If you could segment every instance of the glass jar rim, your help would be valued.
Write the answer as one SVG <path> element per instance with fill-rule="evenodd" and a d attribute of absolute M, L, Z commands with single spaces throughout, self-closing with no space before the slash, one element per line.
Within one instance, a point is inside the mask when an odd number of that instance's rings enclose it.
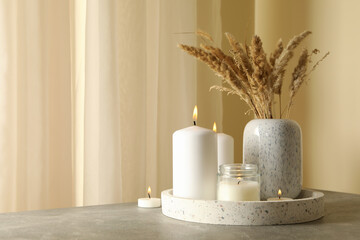
<path fill-rule="evenodd" d="M 233 177 L 237 177 L 254 176 L 258 174 L 258 169 L 257 165 L 253 164 L 248 164 L 234 163 L 232 164 L 222 164 L 219 168 L 219 173 L 224 176 Z"/>

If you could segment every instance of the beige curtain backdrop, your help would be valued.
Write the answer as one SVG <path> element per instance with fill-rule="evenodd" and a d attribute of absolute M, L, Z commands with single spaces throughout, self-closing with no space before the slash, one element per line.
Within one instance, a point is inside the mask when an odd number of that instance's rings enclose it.
<path fill-rule="evenodd" d="M 68 3 L 64 1 L 0 1 L 0 130 L 0 212 L 67 206 L 72 206 L 72 163 L 71 152 L 72 148 L 71 135 L 71 78 L 69 16 Z"/>
<path fill-rule="evenodd" d="M 197 10 L 196 1 L 130 0 L 113 1 L 83 0 L 57 1 L 40 0 L 28 1 L 4 1 L 0 2 L 0 206 L 0 212 L 76 206 L 133 201 L 146 195 L 146 187 L 151 185 L 154 197 L 172 184 L 171 136 L 175 130 L 192 124 L 192 108 L 196 103 L 196 61 L 189 58 L 176 47 L 177 43 L 197 44 L 195 35 Z"/>

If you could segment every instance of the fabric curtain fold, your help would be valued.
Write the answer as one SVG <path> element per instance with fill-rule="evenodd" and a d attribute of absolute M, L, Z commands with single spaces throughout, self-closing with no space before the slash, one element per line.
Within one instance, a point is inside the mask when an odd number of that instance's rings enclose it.
<path fill-rule="evenodd" d="M 46 1 L 0 1 L 1 16 L 0 29 L 1 34 L 0 41 L 0 67 L 0 86 L 1 91 L 0 104 L 0 170 L 1 185 L 0 192 L 0 211 L 12 211 L 67 206 L 71 205 L 71 201 L 72 182 L 71 133 L 70 60 L 69 15 L 67 2 L 61 1 L 50 2 Z"/>
<path fill-rule="evenodd" d="M 0 212 L 66 207 L 135 201 L 139 197 L 145 196 L 147 187 L 151 185 L 154 195 L 159 196 L 161 191 L 172 186 L 171 136 L 175 130 L 191 124 L 192 109 L 196 101 L 196 63 L 177 48 L 177 43 L 196 44 L 196 0 L 153 1 L 137 0 L 106 1 L 90 0 L 48 1 L 41 0 L 29 1 L 13 1 L 0 1 L 0 200 Z"/>

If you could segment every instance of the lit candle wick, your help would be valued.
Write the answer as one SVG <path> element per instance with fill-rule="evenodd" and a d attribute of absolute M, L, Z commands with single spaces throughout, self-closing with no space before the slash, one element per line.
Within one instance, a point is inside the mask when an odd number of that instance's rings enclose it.
<path fill-rule="evenodd" d="M 197 105 L 195 105 L 193 113 L 193 120 L 194 126 L 196 126 L 197 116 L 198 114 Z"/>
<path fill-rule="evenodd" d="M 149 200 L 151 197 L 151 189 L 149 185 L 147 193 L 148 195 Z"/>
<path fill-rule="evenodd" d="M 278 191 L 278 197 L 280 200 L 282 193 L 281 189 L 280 188 Z"/>

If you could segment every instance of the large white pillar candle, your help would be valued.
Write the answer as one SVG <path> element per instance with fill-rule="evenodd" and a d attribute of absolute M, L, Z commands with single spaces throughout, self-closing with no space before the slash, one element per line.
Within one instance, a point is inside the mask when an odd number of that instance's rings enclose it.
<path fill-rule="evenodd" d="M 218 170 L 221 164 L 229 164 L 234 163 L 234 140 L 232 136 L 222 133 L 217 133 L 218 149 Z M 217 131 L 216 123 L 214 121 L 213 130 L 214 132 L 218 132 Z"/>
<path fill-rule="evenodd" d="M 210 130 L 196 126 L 192 126 L 187 128 L 176 131 L 173 135 L 173 192 L 174 196 L 186 198 L 211 200 L 216 199 L 217 171 L 217 134 Z M 197 117 L 197 112 L 194 108 L 194 124 Z"/>

